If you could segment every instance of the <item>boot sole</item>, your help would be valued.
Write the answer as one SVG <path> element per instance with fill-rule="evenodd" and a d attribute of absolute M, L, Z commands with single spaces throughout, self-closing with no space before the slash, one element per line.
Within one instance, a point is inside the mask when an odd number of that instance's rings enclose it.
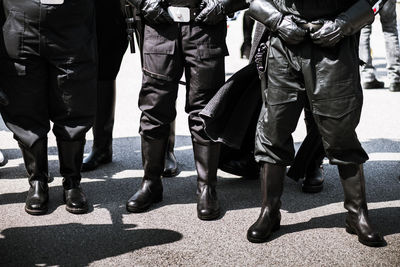
<path fill-rule="evenodd" d="M 307 193 L 318 193 L 322 191 L 323 189 L 323 185 L 318 185 L 320 186 L 302 186 L 302 192 Z"/>
<path fill-rule="evenodd" d="M 212 214 L 208 215 L 199 215 L 198 213 L 198 218 L 201 220 L 208 221 L 218 219 L 220 216 L 220 212 L 218 209 L 218 211 Z"/>
<path fill-rule="evenodd" d="M 370 242 L 363 240 L 358 237 L 358 241 L 361 243 L 366 246 L 373 247 L 382 247 L 387 245 L 387 243 L 385 241 L 381 242 Z M 346 228 L 346 232 L 353 235 L 357 235 L 358 236 L 355 230 L 348 225 L 346 225 L 345 230 Z"/>
<path fill-rule="evenodd" d="M 178 169 L 173 169 L 175 170 L 171 170 L 165 171 L 163 172 L 162 177 L 167 177 L 165 178 L 173 177 L 177 176 L 179 173 Z"/>
<path fill-rule="evenodd" d="M 264 243 L 268 241 L 273 233 L 274 232 L 278 231 L 280 228 L 280 224 L 275 225 L 272 229 L 271 232 L 267 237 L 261 238 L 255 238 L 251 236 L 247 235 L 248 242 L 249 241 L 253 243 Z"/>
<path fill-rule="evenodd" d="M 135 213 L 141 213 L 146 211 L 149 210 L 153 203 L 154 204 L 161 202 L 163 200 L 162 196 L 161 198 L 156 199 L 152 201 L 150 205 L 143 208 L 137 207 L 131 207 L 127 205 L 126 204 L 126 209 L 128 212 Z"/>
<path fill-rule="evenodd" d="M 49 208 L 46 208 L 42 210 L 33 210 L 26 207 L 25 206 L 25 210 L 28 214 L 33 215 L 43 215 L 47 213 L 48 209 Z"/>
<path fill-rule="evenodd" d="M 73 208 L 66 206 L 66 210 L 71 213 L 74 214 L 83 214 L 88 212 L 88 207 L 82 208 Z"/>

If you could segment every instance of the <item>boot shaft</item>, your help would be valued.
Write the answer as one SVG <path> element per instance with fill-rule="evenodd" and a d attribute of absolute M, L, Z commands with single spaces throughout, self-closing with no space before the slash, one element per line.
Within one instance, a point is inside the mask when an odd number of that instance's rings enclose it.
<path fill-rule="evenodd" d="M 159 139 L 149 139 L 142 136 L 141 140 L 142 160 L 144 175 L 143 180 L 149 180 L 161 182 L 161 176 L 164 170 L 165 156 L 168 140 L 167 138 Z"/>
<path fill-rule="evenodd" d="M 67 141 L 57 140 L 58 153 L 59 157 L 60 173 L 63 178 L 63 183 L 64 189 L 69 190 L 69 189 L 78 187 L 80 183 L 81 177 L 81 169 L 85 144 L 85 140 Z"/>
<path fill-rule="evenodd" d="M 217 172 L 219 160 L 220 150 L 220 143 L 211 143 L 207 145 L 200 144 L 192 141 L 193 147 L 194 159 L 197 172 L 198 176 L 197 181 L 198 186 L 197 193 L 201 193 L 201 188 L 205 185 L 210 185 L 214 191 L 217 183 Z"/>
<path fill-rule="evenodd" d="M 286 169 L 287 167 L 268 163 L 264 163 L 261 169 L 261 182 L 262 204 L 262 208 L 268 208 L 270 212 L 279 212 L 281 205 L 281 201 L 280 199 L 283 193 L 283 185 Z"/>
<path fill-rule="evenodd" d="M 365 190 L 365 180 L 362 165 L 338 165 L 339 174 L 341 179 L 340 179 L 343 187 L 344 193 L 344 207 L 352 214 L 357 214 L 363 209 L 367 209 L 366 195 Z"/>
<path fill-rule="evenodd" d="M 34 181 L 39 181 L 47 184 L 48 178 L 48 149 L 47 138 L 37 140 L 31 147 L 29 147 L 19 142 L 18 143 L 21 150 L 24 161 L 25 167 L 27 171 L 29 180 L 30 183 Z"/>

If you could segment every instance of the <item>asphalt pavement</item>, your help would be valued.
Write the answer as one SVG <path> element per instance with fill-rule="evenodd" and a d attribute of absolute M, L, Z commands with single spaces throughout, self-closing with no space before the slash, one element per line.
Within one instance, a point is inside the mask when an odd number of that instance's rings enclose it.
<path fill-rule="evenodd" d="M 66 211 L 62 199 L 61 178 L 58 171 L 57 152 L 54 135 L 49 132 L 49 171 L 54 180 L 50 185 L 50 201 L 48 214 L 43 216 L 31 216 L 23 211 L 28 185 L 20 150 L 4 124 L 0 120 L 0 147 L 9 160 L 7 165 L 0 168 L 0 260 L 0 266 L 178 266 L 272 266 L 400 266 L 400 93 L 392 93 L 386 89 L 364 90 L 364 107 L 357 133 L 370 159 L 365 165 L 365 170 L 370 217 L 376 227 L 386 238 L 388 245 L 382 248 L 370 248 L 359 243 L 356 236 L 345 233 L 344 222 L 346 212 L 343 207 L 343 194 L 336 167 L 324 164 L 325 183 L 323 192 L 316 194 L 303 194 L 298 183 L 286 178 L 282 204 L 282 228 L 265 244 L 254 244 L 247 241 L 246 231 L 259 215 L 261 197 L 258 180 L 247 180 L 219 171 L 218 192 L 223 214 L 218 220 L 206 222 L 198 219 L 196 215 L 196 178 L 190 137 L 187 125 L 187 115 L 184 111 L 185 89 L 181 86 L 177 102 L 176 135 L 175 153 L 179 162 L 180 172 L 176 178 L 164 178 L 164 200 L 145 213 L 132 215 L 125 210 L 125 202 L 138 188 L 143 173 L 141 163 L 138 128 L 140 114 L 137 105 L 141 79 L 139 55 L 126 53 L 117 82 L 118 90 L 115 128 L 113 162 L 91 172 L 83 173 L 82 186 L 90 202 L 89 213 L 82 215 L 72 215 Z M 241 16 L 237 20 L 229 23 L 227 43 L 231 54 L 226 60 L 227 77 L 247 64 L 246 60 L 238 58 L 242 39 Z M 380 78 L 388 84 L 386 77 L 384 41 L 380 26 L 377 22 L 373 27 L 372 45 L 375 64 Z M 297 148 L 305 136 L 305 127 L 301 118 L 294 136 Z M 89 153 L 93 138 L 88 132 L 85 153 Z"/>

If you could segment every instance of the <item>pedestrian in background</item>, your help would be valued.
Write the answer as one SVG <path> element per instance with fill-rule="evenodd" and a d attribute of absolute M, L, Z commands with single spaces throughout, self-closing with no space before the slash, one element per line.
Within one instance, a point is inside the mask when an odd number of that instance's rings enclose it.
<path fill-rule="evenodd" d="M 384 35 L 387 67 L 387 72 L 389 83 L 389 91 L 396 92 L 400 91 L 400 51 L 398 34 L 396 8 L 396 0 L 388 0 L 383 6 L 379 13 L 382 30 Z M 360 58 L 365 64 L 361 66 L 361 76 L 363 89 L 384 88 L 384 83 L 376 79 L 376 70 L 372 63 L 372 59 L 370 43 L 370 38 L 372 31 L 372 25 L 370 24 L 361 29 L 359 49 Z"/>

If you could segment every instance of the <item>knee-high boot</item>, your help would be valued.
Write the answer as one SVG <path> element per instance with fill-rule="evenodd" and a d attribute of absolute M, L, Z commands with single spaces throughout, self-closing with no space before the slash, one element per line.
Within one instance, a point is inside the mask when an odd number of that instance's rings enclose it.
<path fill-rule="evenodd" d="M 197 210 L 198 218 L 202 220 L 212 220 L 218 218 L 220 215 L 220 209 L 216 191 L 217 179 L 217 170 L 219 161 L 220 145 L 219 143 L 215 143 L 204 145 L 194 142 L 193 143 L 193 147 L 195 164 L 198 176 L 197 179 L 197 194 L 198 198 L 197 203 Z"/>
<path fill-rule="evenodd" d="M 165 152 L 167 144 L 167 139 L 156 139 L 152 140 L 141 137 L 142 158 L 144 173 L 141 186 L 139 190 L 127 201 L 126 206 L 127 211 L 135 213 L 139 213 L 148 210 L 153 203 L 157 203 L 162 201 L 163 193 L 163 188 L 161 178 L 164 168 L 164 164 Z"/>
<path fill-rule="evenodd" d="M 170 133 L 168 141 L 168 143 L 166 151 L 165 158 L 164 170 L 162 176 L 165 177 L 172 177 L 177 175 L 178 173 L 178 166 L 176 158 L 174 153 L 175 137 L 175 121 L 170 124 Z"/>
<path fill-rule="evenodd" d="M 57 140 L 58 153 L 59 155 L 60 173 L 63 178 L 63 185 L 64 189 L 63 196 L 64 201 L 66 204 L 66 210 L 71 213 L 78 214 L 86 213 L 88 210 L 88 206 L 86 197 L 82 190 L 80 185 L 81 177 L 81 170 L 82 162 L 85 140 L 71 141 L 67 141 Z"/>
<path fill-rule="evenodd" d="M 386 245 L 385 241 L 381 235 L 373 229 L 369 221 L 365 189 L 365 182 L 363 170 L 363 165 L 339 165 L 338 168 L 344 192 L 344 206 L 348 211 L 346 219 L 346 231 L 352 234 L 357 234 L 359 242 L 367 246 L 377 247 Z"/>
<path fill-rule="evenodd" d="M 28 173 L 30 187 L 26 201 L 25 210 L 28 213 L 32 215 L 41 215 L 46 213 L 48 209 L 47 203 L 49 198 L 48 189 L 48 165 L 47 142 L 47 138 L 37 140 L 31 147 L 28 147 L 23 144 L 19 142 L 19 145 L 21 149 L 26 169 Z"/>
<path fill-rule="evenodd" d="M 285 175 L 286 167 L 268 163 L 264 163 L 261 169 L 261 181 L 262 203 L 261 212 L 258 219 L 247 231 L 247 238 L 250 242 L 257 243 L 266 242 L 272 233 L 274 231 L 279 230 L 280 226 L 281 216 L 280 212 L 281 202 L 280 198 L 281 198 L 283 191 L 283 183 Z"/>
<path fill-rule="evenodd" d="M 109 81 L 98 81 L 97 108 L 95 120 L 93 127 L 93 138 L 94 136 L 92 150 L 88 156 L 84 158 L 82 166 L 82 172 L 94 170 L 100 166 L 100 165 L 108 163 L 112 161 L 112 133 L 114 124 L 115 106 L 116 93 L 115 80 L 111 80 Z"/>

